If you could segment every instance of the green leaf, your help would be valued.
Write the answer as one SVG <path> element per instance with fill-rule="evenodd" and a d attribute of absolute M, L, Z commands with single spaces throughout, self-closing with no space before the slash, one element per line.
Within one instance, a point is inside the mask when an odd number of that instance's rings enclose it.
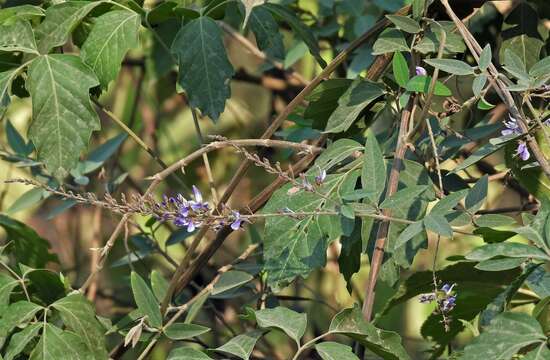
<path fill-rule="evenodd" d="M 49 261 L 58 262 L 57 256 L 49 252 L 50 246 L 47 240 L 40 237 L 34 230 L 23 223 L 9 217 L 0 214 L 0 226 L 4 228 L 7 234 L 6 240 L 11 243 L 7 249 L 11 253 L 12 253 L 18 262 L 34 268 L 44 268 Z"/>
<path fill-rule="evenodd" d="M 351 347 L 349 346 L 334 342 L 323 342 L 316 345 L 315 346 L 316 351 L 323 360 L 360 360 L 353 352 Z"/>
<path fill-rule="evenodd" d="M 10 207 L 6 210 L 6 214 L 12 215 L 18 212 L 36 205 L 42 200 L 47 197 L 47 193 L 44 189 L 38 188 L 32 188 L 24 193 L 14 201 Z"/>
<path fill-rule="evenodd" d="M 380 146 L 375 136 L 370 131 L 367 135 L 367 140 L 365 146 L 365 153 L 362 167 L 361 178 L 361 182 L 363 190 L 374 193 L 373 198 L 378 200 L 384 191 L 386 180 L 386 166 Z"/>
<path fill-rule="evenodd" d="M 353 308 L 349 308 L 341 311 L 333 318 L 329 327 L 329 333 L 338 334 L 343 334 L 359 342 L 370 350 L 384 359 L 401 360 L 411 359 L 402 345 L 400 336 L 396 333 L 379 329 L 370 323 L 366 322 L 359 307 L 356 304 Z"/>
<path fill-rule="evenodd" d="M 410 79 L 407 83 L 405 87 L 407 91 L 423 93 L 428 93 L 430 84 L 432 78 L 428 76 L 421 76 L 417 75 Z M 434 95 L 443 96 L 451 96 L 452 94 L 451 90 L 445 85 L 439 81 L 437 81 L 434 90 Z"/>
<path fill-rule="evenodd" d="M 522 359 L 523 360 L 541 360 L 550 359 L 550 350 L 547 345 L 543 342 L 537 347 L 537 348 L 527 353 Z"/>
<path fill-rule="evenodd" d="M 304 334 L 307 326 L 307 315 L 305 314 L 296 312 L 284 307 L 280 306 L 272 309 L 263 309 L 255 311 L 255 315 L 258 326 L 262 328 L 276 328 L 281 330 L 287 334 L 290 337 L 299 345 L 300 339 Z"/>
<path fill-rule="evenodd" d="M 474 68 L 462 61 L 454 59 L 424 59 L 424 62 L 434 67 L 451 74 L 460 75 L 469 75 L 474 73 Z"/>
<path fill-rule="evenodd" d="M 91 2 L 85 1 L 67 1 L 49 7 L 46 11 L 45 19 L 36 27 L 35 32 L 38 44 L 38 49 L 41 54 L 46 54 L 54 47 L 62 45 L 66 42 L 70 34 L 91 10 L 102 3 L 102 1 L 95 1 Z"/>
<path fill-rule="evenodd" d="M 277 17 L 285 21 L 291 28 L 294 34 L 296 34 L 307 46 L 310 52 L 315 58 L 320 65 L 324 68 L 326 66 L 326 62 L 322 59 L 317 41 L 311 29 L 303 23 L 297 18 L 294 12 L 281 5 L 272 3 L 267 3 L 262 6 L 266 8 L 270 11 Z"/>
<path fill-rule="evenodd" d="M 543 333 L 541 327 L 535 319 L 524 313 L 517 313 L 507 312 L 496 317 L 482 334 L 473 340 L 472 343 L 466 346 L 460 359 L 465 359 L 506 360 L 510 359 L 521 349 L 531 344 L 546 342 L 546 337 Z"/>
<path fill-rule="evenodd" d="M 134 296 L 135 301 L 138 307 L 143 314 L 147 316 L 147 320 L 153 327 L 160 328 L 162 325 L 162 317 L 159 305 L 153 294 L 145 281 L 136 273 L 132 271 L 131 278 L 131 283 L 132 289 Z"/>
<path fill-rule="evenodd" d="M 526 282 L 530 289 L 534 291 L 538 296 L 542 298 L 550 296 L 550 274 L 541 267 L 537 267 L 531 274 L 527 279 Z"/>
<path fill-rule="evenodd" d="M 386 15 L 386 18 L 392 22 L 397 28 L 406 32 L 409 33 L 415 34 L 421 31 L 422 29 L 417 21 L 410 18 L 411 17 L 396 15 Z"/>
<path fill-rule="evenodd" d="M 526 258 L 498 258 L 494 259 L 490 259 L 482 261 L 475 265 L 475 268 L 484 271 L 491 271 L 498 272 L 513 269 L 518 267 L 528 259 Z"/>
<path fill-rule="evenodd" d="M 169 286 L 168 282 L 160 272 L 154 269 L 151 273 L 151 285 L 153 292 L 155 296 L 159 302 L 163 300 Z"/>
<path fill-rule="evenodd" d="M 0 23 L 7 23 L 8 19 L 12 20 L 12 18 L 21 19 L 27 19 L 29 20 L 35 18 L 44 16 L 44 10 L 38 6 L 28 5 L 21 5 L 17 6 L 12 6 L 0 9 Z"/>
<path fill-rule="evenodd" d="M 487 143 L 478 149 L 463 162 L 452 170 L 452 173 L 456 173 L 474 164 L 493 153 L 505 146 L 505 143 L 502 143 L 495 145 L 491 143 Z"/>
<path fill-rule="evenodd" d="M 240 287 L 254 279 L 253 276 L 243 271 L 233 270 L 222 274 L 212 290 L 211 295 L 215 295 Z"/>
<path fill-rule="evenodd" d="M 492 57 L 492 53 L 490 44 L 487 44 L 483 49 L 480 55 L 479 60 L 479 67 L 481 71 L 486 71 L 486 70 L 491 63 Z"/>
<path fill-rule="evenodd" d="M 412 8 L 413 18 L 418 19 L 420 19 L 422 16 L 424 12 L 424 8 L 425 6 L 426 0 L 412 0 Z"/>
<path fill-rule="evenodd" d="M 516 232 L 512 231 L 502 231 L 493 229 L 489 227 L 482 227 L 475 229 L 473 233 L 476 235 L 481 236 L 486 243 L 495 243 L 502 242 L 514 236 L 516 236 Z"/>
<path fill-rule="evenodd" d="M 250 14 L 249 25 L 255 36 L 258 47 L 261 50 L 269 57 L 274 59 L 283 60 L 285 57 L 285 50 L 282 37 L 279 31 L 278 25 L 268 9 L 260 6 L 254 8 Z M 264 2 L 263 0 L 259 0 L 260 4 Z"/>
<path fill-rule="evenodd" d="M 392 67 L 394 76 L 396 81 L 401 87 L 405 87 L 409 79 L 409 70 L 407 62 L 405 58 L 401 52 L 395 52 L 392 61 Z"/>
<path fill-rule="evenodd" d="M 339 164 L 351 156 L 355 153 L 363 150 L 364 146 L 353 140 L 349 139 L 338 139 L 327 147 L 319 156 L 315 162 L 315 167 L 327 170 Z"/>
<path fill-rule="evenodd" d="M 475 77 L 473 82 L 472 85 L 472 90 L 474 94 L 476 97 L 480 97 L 482 91 L 485 86 L 487 79 L 487 75 L 483 74 L 482 74 Z"/>
<path fill-rule="evenodd" d="M 313 119 L 313 128 L 324 129 L 331 114 L 337 108 L 339 99 L 349 87 L 352 81 L 348 79 L 329 79 L 320 83 L 306 98 L 308 104 L 304 112 L 304 118 L 309 119 Z"/>
<path fill-rule="evenodd" d="M 373 46 L 372 55 L 380 55 L 385 53 L 402 51 L 411 52 L 406 42 L 402 32 L 396 29 L 390 28 L 383 31 L 378 37 Z"/>
<path fill-rule="evenodd" d="M 14 127 L 9 119 L 6 119 L 6 134 L 10 147 L 18 154 L 25 157 L 29 155 L 33 150 L 33 146 L 31 142 L 27 143 L 20 134 L 15 127 Z"/>
<path fill-rule="evenodd" d="M 96 354 L 91 353 L 83 344 L 79 336 L 69 331 L 64 331 L 55 326 L 48 323 L 44 323 L 40 340 L 30 355 L 30 360 L 72 359 L 94 359 Z M 104 355 L 101 359 L 105 359 L 107 355 Z"/>
<path fill-rule="evenodd" d="M 73 169 L 72 173 L 80 174 L 82 175 L 90 173 L 100 168 L 104 163 L 107 160 L 113 155 L 114 155 L 119 148 L 126 139 L 128 134 L 122 133 L 118 135 L 111 138 L 104 143 L 98 147 L 89 152 L 85 160 L 80 162 L 75 169 Z"/>
<path fill-rule="evenodd" d="M 33 29 L 28 21 L 18 20 L 7 25 L 0 25 L 0 50 L 5 51 L 18 51 L 35 54 L 38 54 L 37 45 L 34 36 Z"/>
<path fill-rule="evenodd" d="M 106 345 L 103 327 L 96 318 L 94 310 L 91 303 L 81 294 L 74 294 L 63 298 L 52 304 L 52 307 L 58 310 L 66 327 L 74 332 L 81 340 L 89 351 L 93 355 L 92 359 L 102 360 L 107 357 Z"/>
<path fill-rule="evenodd" d="M 495 298 L 480 315 L 479 320 L 479 325 L 483 328 L 489 325 L 492 320 L 501 313 L 505 311 L 507 304 L 509 304 L 513 296 L 517 293 L 518 289 L 522 286 L 527 277 L 537 268 L 537 265 L 531 265 L 527 266 L 522 270 L 522 274 L 515 279 L 506 289 Z"/>
<path fill-rule="evenodd" d="M 326 215 L 310 215 L 297 218 L 289 217 L 270 217 L 266 219 L 264 246 L 264 268 L 267 272 L 268 282 L 271 286 L 277 287 L 291 281 L 297 276 L 306 276 L 314 269 L 324 266 L 326 262 L 326 250 L 329 243 L 343 234 L 341 222 L 338 217 Z M 288 192 L 293 185 L 289 184 L 276 191 L 263 209 L 266 213 L 277 212 L 283 210 L 298 212 L 313 212 L 327 208 L 332 209 L 333 203 L 326 198 L 338 201 L 340 194 L 350 192 L 355 186 L 359 171 L 328 175 L 322 185 L 316 190 L 325 196 L 301 190 L 289 197 Z M 313 183 L 317 170 L 313 167 L 307 175 L 308 182 Z"/>
<path fill-rule="evenodd" d="M 403 207 L 404 204 L 409 202 L 413 199 L 417 198 L 424 193 L 427 189 L 427 185 L 418 185 L 416 186 L 410 186 L 398 191 L 394 194 L 383 201 L 380 205 L 380 209 L 394 209 L 399 207 Z"/>
<path fill-rule="evenodd" d="M 426 32 L 422 38 L 414 47 L 414 49 L 423 54 L 433 53 L 437 53 L 440 46 L 441 35 L 439 27 L 435 32 L 431 31 Z M 444 54 L 462 53 L 466 50 L 466 46 L 462 38 L 458 32 L 456 33 L 450 29 L 446 29 L 446 39 L 444 47 Z"/>
<path fill-rule="evenodd" d="M 209 17 L 201 16 L 185 25 L 177 34 L 172 45 L 172 51 L 179 59 L 179 70 L 178 83 L 186 92 L 191 106 L 200 109 L 202 113 L 209 117 L 216 122 L 225 107 L 225 102 L 230 96 L 229 81 L 234 74 L 234 70 L 227 57 L 223 42 L 223 34 L 217 23 Z"/>
<path fill-rule="evenodd" d="M 18 354 L 22 353 L 25 348 L 30 341 L 38 335 L 38 333 L 42 327 L 42 324 L 38 323 L 34 323 L 26 327 L 21 331 L 13 335 L 6 349 L 5 354 L 5 360 L 13 360 Z"/>
<path fill-rule="evenodd" d="M 28 322 L 34 317 L 37 312 L 43 309 L 40 305 L 27 301 L 19 301 L 9 305 L 9 306 L 0 319 L 0 346 L 2 346 L 7 338 L 9 333 L 17 326 Z"/>
<path fill-rule="evenodd" d="M 504 53 L 504 59 L 505 69 L 511 74 L 517 78 L 527 80 L 528 78 L 528 74 L 526 68 L 525 62 L 515 53 L 511 49 L 506 49 Z"/>
<path fill-rule="evenodd" d="M 180 323 L 173 323 L 164 329 L 164 334 L 165 333 L 167 337 L 173 340 L 182 340 L 192 338 L 203 334 L 210 331 L 210 328 L 194 324 Z"/>
<path fill-rule="evenodd" d="M 0 73 L 0 111 L 4 111 L 7 106 L 8 106 L 10 101 L 11 91 L 12 82 L 19 73 L 20 69 L 19 68 L 15 69 L 11 69 Z"/>
<path fill-rule="evenodd" d="M 259 330 L 255 330 L 250 332 L 236 336 L 223 345 L 215 349 L 217 351 L 230 354 L 244 360 L 248 360 L 258 339 L 263 335 L 263 331 Z"/>
<path fill-rule="evenodd" d="M 529 75 L 535 77 L 537 77 L 550 74 L 550 56 L 547 56 L 533 65 L 529 71 Z"/>
<path fill-rule="evenodd" d="M 179 347 L 181 348 L 176 348 L 171 351 L 168 356 L 166 360 L 211 360 L 213 359 L 202 352 L 194 349 L 190 347 Z"/>
<path fill-rule="evenodd" d="M 465 206 L 471 213 L 475 213 L 481 208 L 484 203 L 487 196 L 488 188 L 488 177 L 489 176 L 485 175 L 477 181 L 475 185 L 471 188 L 466 197 L 465 202 Z"/>
<path fill-rule="evenodd" d="M 0 273 L 0 318 L 4 313 L 4 312 L 8 306 L 10 297 L 13 290 L 19 285 L 18 281 L 4 274 Z"/>
<path fill-rule="evenodd" d="M 475 220 L 476 225 L 483 227 L 496 227 L 512 225 L 516 224 L 515 219 L 509 216 L 498 214 L 487 214 L 477 217 Z"/>
<path fill-rule="evenodd" d="M 245 11 L 245 16 L 243 24 L 243 27 L 246 27 L 247 24 L 251 15 L 256 8 L 261 5 L 266 1 L 264 0 L 240 0 L 240 2 L 244 5 Z"/>
<path fill-rule="evenodd" d="M 444 216 L 437 214 L 431 213 L 427 216 L 426 216 L 423 222 L 426 229 L 440 235 L 447 237 L 452 237 L 453 231 L 450 225 Z"/>
<path fill-rule="evenodd" d="M 529 70 L 539 59 L 539 55 L 544 44 L 542 40 L 523 34 L 503 41 L 500 48 L 499 55 L 500 60 L 505 59 L 507 50 L 513 52 L 521 61 Z"/>
<path fill-rule="evenodd" d="M 400 247 L 420 233 L 424 230 L 424 224 L 422 221 L 418 221 L 408 225 L 400 234 L 396 241 L 395 245 L 395 249 L 396 248 Z"/>
<path fill-rule="evenodd" d="M 461 190 L 459 191 L 453 192 L 439 200 L 434 206 L 431 211 L 435 214 L 445 214 L 452 210 L 460 201 L 467 194 L 466 190 Z"/>
<path fill-rule="evenodd" d="M 367 80 L 363 80 L 359 78 L 351 84 L 351 85 L 341 97 L 338 101 L 338 106 L 329 118 L 325 130 L 326 133 L 337 133 L 345 131 L 350 127 L 364 109 L 372 102 L 385 93 L 384 88 L 379 84 Z"/>
<path fill-rule="evenodd" d="M 364 219 L 369 219 L 370 218 L 356 219 L 355 222 L 352 233 L 348 236 L 344 236 L 340 237 L 341 249 L 338 259 L 339 270 L 346 281 L 346 286 L 349 293 L 352 294 L 352 286 L 351 279 L 353 275 L 360 270 L 361 264 L 361 258 L 362 248 L 361 235 L 364 222 Z"/>
<path fill-rule="evenodd" d="M 96 18 L 92 29 L 81 49 L 81 55 L 82 59 L 96 74 L 103 89 L 106 89 L 111 81 L 116 79 L 122 61 L 127 51 L 139 45 L 138 38 L 138 32 L 141 20 L 139 15 L 135 12 L 124 10 L 116 10 L 108 12 L 103 15 Z"/>
<path fill-rule="evenodd" d="M 32 100 L 33 120 L 29 129 L 29 136 L 37 150 L 39 160 L 44 162 L 49 171 L 57 177 L 64 177 L 77 164 L 81 151 L 86 148 L 92 131 L 99 130 L 100 126 L 98 117 L 91 105 L 88 92 L 90 88 L 99 84 L 93 72 L 77 56 L 61 54 L 39 56 L 30 63 L 27 84 Z"/>
<path fill-rule="evenodd" d="M 477 248 L 468 254 L 466 255 L 466 259 L 474 261 L 483 261 L 498 256 L 503 256 L 517 258 L 530 257 L 534 259 L 550 260 L 549 256 L 539 249 L 533 246 L 519 243 L 497 243 L 493 244 L 488 244 Z"/>
<path fill-rule="evenodd" d="M 206 301 L 209 297 L 210 296 L 210 292 L 205 292 L 197 298 L 197 299 L 190 307 L 185 319 L 185 323 L 190 323 L 194 321 L 195 317 L 196 317 Z"/>

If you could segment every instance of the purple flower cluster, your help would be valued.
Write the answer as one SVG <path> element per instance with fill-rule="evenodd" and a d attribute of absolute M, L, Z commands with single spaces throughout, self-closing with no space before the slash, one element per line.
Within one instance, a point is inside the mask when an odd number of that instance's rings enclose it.
<path fill-rule="evenodd" d="M 456 295 L 453 289 L 456 284 L 444 284 L 439 291 L 430 293 L 421 294 L 419 297 L 419 303 L 430 303 L 433 301 L 437 301 L 438 305 L 438 310 L 445 314 L 446 314 L 453 310 L 456 304 Z"/>
<path fill-rule="evenodd" d="M 193 199 L 188 200 L 183 195 L 179 194 L 174 197 L 169 197 L 165 196 L 162 202 L 156 206 L 155 211 L 159 220 L 166 221 L 172 220 L 175 226 L 187 228 L 187 232 L 192 232 L 205 224 L 210 225 L 215 231 L 228 224 L 234 230 L 239 230 L 245 220 L 238 211 L 232 210 L 230 214 L 226 216 L 212 216 L 212 212 L 209 203 L 203 200 L 202 194 L 198 188 L 193 185 L 192 189 L 193 193 Z"/>
<path fill-rule="evenodd" d="M 517 121 L 513 116 L 509 116 L 509 121 L 504 121 L 505 129 L 501 131 L 502 136 L 514 135 L 518 135 L 522 134 L 522 132 Z M 516 152 L 517 156 L 524 161 L 526 161 L 530 158 L 530 154 L 528 146 L 525 142 L 520 140 L 517 147 Z M 550 119 L 547 119 L 542 123 L 546 126 L 550 126 Z"/>

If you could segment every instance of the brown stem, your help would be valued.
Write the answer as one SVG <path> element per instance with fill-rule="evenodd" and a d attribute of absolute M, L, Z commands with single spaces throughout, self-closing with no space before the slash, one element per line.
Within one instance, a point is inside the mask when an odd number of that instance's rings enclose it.
<path fill-rule="evenodd" d="M 368 280 L 366 288 L 366 293 L 362 311 L 366 322 L 371 320 L 375 295 L 375 287 L 385 251 L 385 246 L 388 234 L 390 222 L 384 221 L 380 223 L 371 262 L 371 266 Z M 385 196 L 387 199 L 397 191 L 400 171 L 406 150 L 406 141 L 410 118 L 412 109 L 413 99 L 411 98 L 406 108 L 403 110 L 399 126 L 399 131 L 396 149 Z M 383 209 L 383 216 L 391 216 L 391 209 Z"/>

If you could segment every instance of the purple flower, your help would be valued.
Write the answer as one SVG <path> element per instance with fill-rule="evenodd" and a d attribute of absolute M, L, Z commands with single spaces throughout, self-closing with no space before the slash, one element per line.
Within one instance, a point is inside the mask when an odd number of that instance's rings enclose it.
<path fill-rule="evenodd" d="M 319 186 L 323 183 L 326 178 L 327 175 L 326 170 L 322 169 L 320 169 L 319 173 L 320 174 L 315 177 L 315 183 Z"/>
<path fill-rule="evenodd" d="M 238 211 L 232 211 L 233 217 L 234 217 L 234 221 L 230 225 L 232 229 L 236 231 L 236 230 L 240 229 L 243 219 L 241 219 L 240 214 Z"/>
<path fill-rule="evenodd" d="M 427 76 L 427 72 L 426 69 L 420 66 L 417 66 L 415 67 L 416 75 L 421 76 Z"/>
<path fill-rule="evenodd" d="M 453 289 L 456 284 L 452 283 L 454 284 L 450 285 L 446 283 L 442 286 L 441 291 L 445 292 L 446 295 L 450 295 Z"/>
<path fill-rule="evenodd" d="M 511 116 L 509 116 L 510 120 L 508 121 L 504 121 L 504 126 L 505 124 L 506 129 L 501 131 L 502 136 L 521 134 L 522 133 L 521 129 L 520 129 L 516 119 Z"/>
<path fill-rule="evenodd" d="M 207 202 L 203 202 L 203 198 L 201 193 L 199 189 L 194 185 L 193 184 L 192 188 L 195 200 L 189 202 L 193 211 L 208 210 L 208 204 Z"/>
<path fill-rule="evenodd" d="M 519 142 L 519 144 L 517 148 L 517 154 L 523 161 L 527 161 L 530 157 L 530 154 L 526 143 L 524 142 Z"/>
<path fill-rule="evenodd" d="M 433 293 L 428 293 L 424 294 L 421 294 L 419 297 L 419 302 L 422 303 L 429 303 L 435 300 L 436 299 L 436 295 Z"/>
<path fill-rule="evenodd" d="M 545 124 L 543 125 L 550 126 L 550 118 L 546 120 L 542 123 Z"/>
<path fill-rule="evenodd" d="M 456 296 L 450 296 L 446 298 L 441 302 L 441 311 L 446 313 L 451 311 L 455 306 L 456 298 Z"/>

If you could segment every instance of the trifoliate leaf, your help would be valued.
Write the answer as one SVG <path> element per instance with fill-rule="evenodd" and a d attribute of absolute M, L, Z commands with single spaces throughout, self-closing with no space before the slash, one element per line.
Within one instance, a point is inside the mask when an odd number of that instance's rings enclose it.
<path fill-rule="evenodd" d="M 228 60 L 222 39 L 223 34 L 216 22 L 208 17 L 202 16 L 186 24 L 178 33 L 172 45 L 172 52 L 179 58 L 179 70 L 178 83 L 186 92 L 191 106 L 200 109 L 202 113 L 210 117 L 213 121 L 217 120 L 225 107 L 225 102 L 230 96 L 229 80 L 235 72 Z"/>
<path fill-rule="evenodd" d="M 101 1 L 95 1 L 91 2 L 85 1 L 68 1 L 51 6 L 47 9 L 45 18 L 35 30 L 36 37 L 38 44 L 38 49 L 41 54 L 47 54 L 52 47 L 63 45 L 67 40 L 70 34 L 89 12 L 103 2 Z"/>
<path fill-rule="evenodd" d="M 33 60 L 29 67 L 27 86 L 32 98 L 33 120 L 29 129 L 29 136 L 38 151 L 38 159 L 44 162 L 48 170 L 57 177 L 63 177 L 77 164 L 81 151 L 86 148 L 92 131 L 100 129 L 99 119 L 90 102 L 88 91 L 99 83 L 92 71 L 76 56 L 60 54 L 42 55 Z"/>
<path fill-rule="evenodd" d="M 138 14 L 134 12 L 125 10 L 115 10 L 107 13 L 97 18 L 91 31 L 83 45 L 81 51 L 81 56 L 84 62 L 89 65 L 96 74 L 101 84 L 102 88 L 106 89 L 109 83 L 116 78 L 120 68 L 120 65 L 127 51 L 132 48 L 138 46 L 138 32 L 140 24 L 140 18 Z"/>

